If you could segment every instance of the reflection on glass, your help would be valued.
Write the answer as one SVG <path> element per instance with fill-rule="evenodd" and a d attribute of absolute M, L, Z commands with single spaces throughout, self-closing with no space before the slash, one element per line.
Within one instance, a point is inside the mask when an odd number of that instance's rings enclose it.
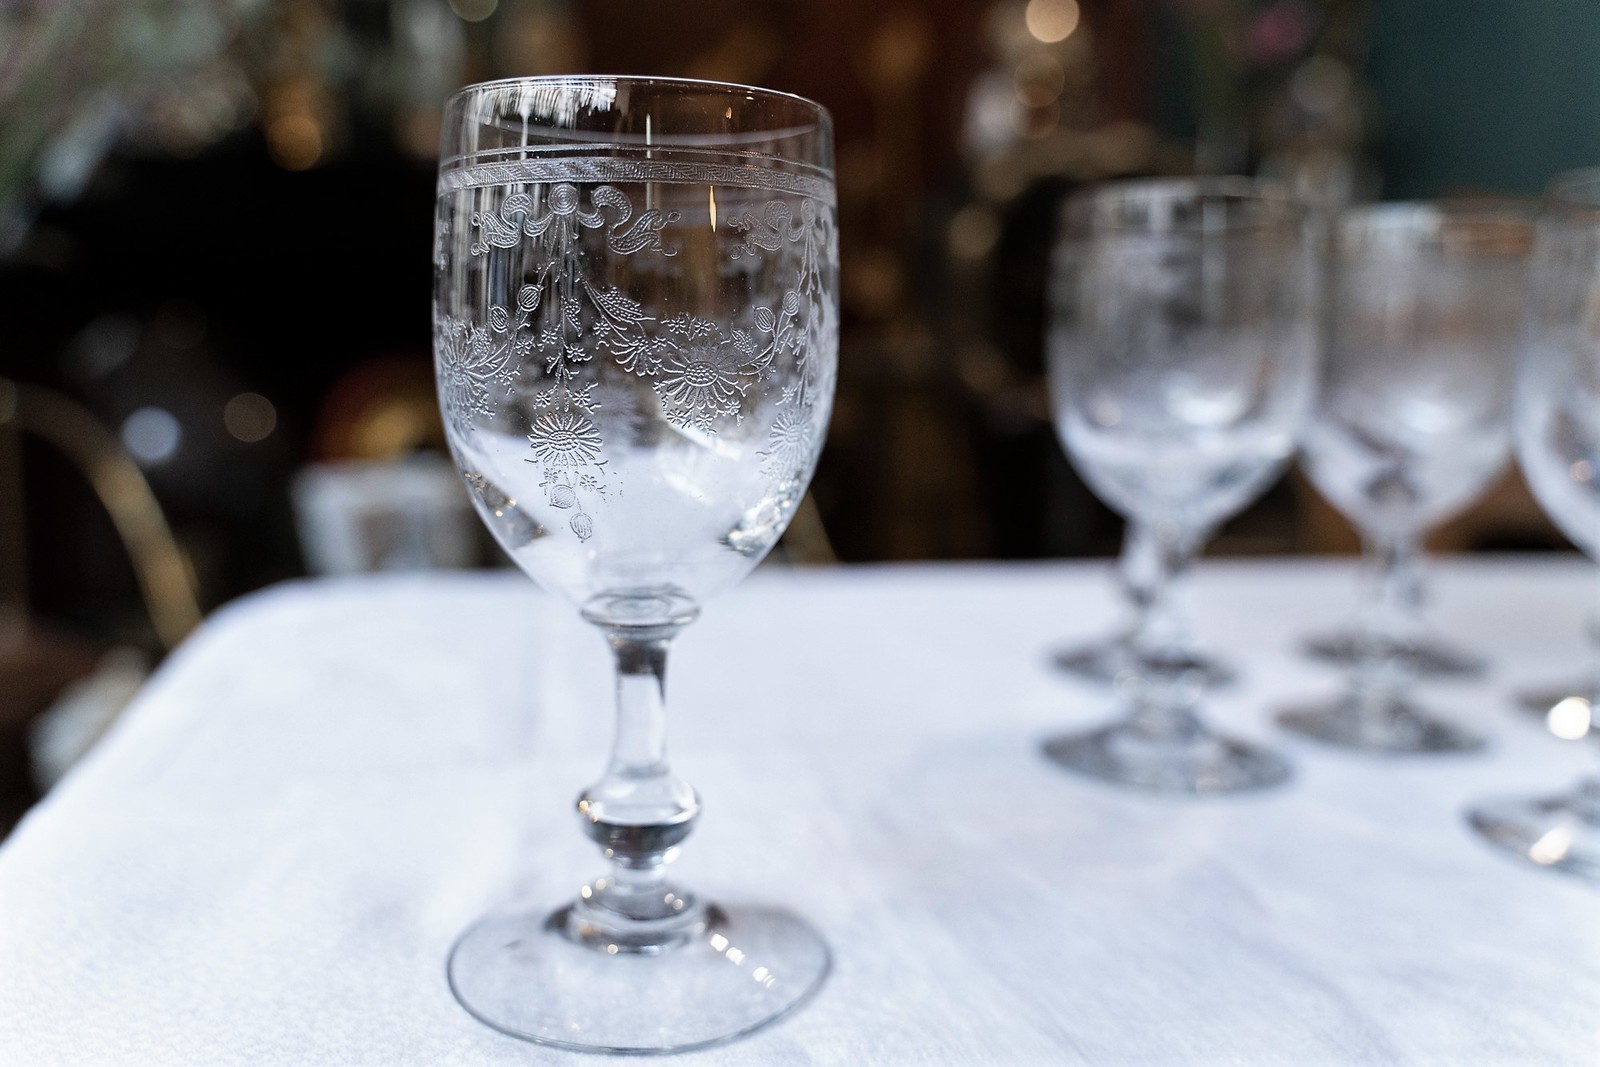
<path fill-rule="evenodd" d="M 1529 849 L 1529 856 L 1534 862 L 1544 866 L 1549 866 L 1559 863 L 1567 857 L 1573 843 L 1573 834 L 1571 828 L 1564 826 L 1558 826 L 1546 831 Z"/>
<path fill-rule="evenodd" d="M 1593 710 L 1591 702 L 1587 698 L 1574 696 L 1564 698 L 1551 706 L 1546 716 L 1546 725 L 1551 733 L 1564 740 L 1579 740 L 1588 734 L 1592 728 Z"/>

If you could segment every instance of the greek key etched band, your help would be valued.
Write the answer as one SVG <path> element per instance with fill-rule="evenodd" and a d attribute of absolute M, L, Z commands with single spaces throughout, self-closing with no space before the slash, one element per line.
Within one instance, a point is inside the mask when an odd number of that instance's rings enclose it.
<path fill-rule="evenodd" d="M 768 168 L 734 164 L 695 163 L 611 157 L 583 157 L 554 160 L 532 159 L 467 165 L 440 173 L 437 192 L 442 193 L 474 188 L 495 187 L 518 182 L 546 183 L 559 182 L 588 183 L 639 182 L 716 185 L 769 190 L 805 196 L 832 206 L 835 202 L 835 186 L 825 179 Z"/>

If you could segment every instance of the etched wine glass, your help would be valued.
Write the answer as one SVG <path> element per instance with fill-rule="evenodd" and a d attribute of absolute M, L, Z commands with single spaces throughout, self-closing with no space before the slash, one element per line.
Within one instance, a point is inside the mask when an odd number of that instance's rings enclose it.
<path fill-rule="evenodd" d="M 1600 563 L 1600 169 L 1564 175 L 1551 184 L 1538 223 L 1522 315 L 1513 424 L 1517 458 L 1535 496 L 1555 524 L 1592 560 Z M 1468 811 L 1469 823 L 1488 840 L 1541 866 L 1558 869 L 1600 884 L 1600 774 L 1592 774 L 1562 795 L 1484 802 Z M 1588 700 L 1580 697 L 1584 706 L 1566 722 L 1565 737 L 1600 742 Z"/>
<path fill-rule="evenodd" d="M 1165 792 L 1224 792 L 1274 784 L 1290 774 L 1286 761 L 1267 749 L 1213 733 L 1196 710 L 1202 688 L 1181 619 L 1160 607 L 1205 533 L 1258 495 L 1287 463 L 1313 395 L 1317 354 L 1310 234 L 1305 208 L 1276 186 L 1238 178 L 1117 182 L 1082 194 L 1067 203 L 1052 268 L 1048 370 L 1057 429 L 1068 456 L 1088 484 L 1113 508 L 1152 531 L 1155 543 L 1154 624 L 1138 630 L 1127 715 L 1107 727 L 1047 740 L 1045 754 L 1070 769 L 1104 779 Z"/>
<path fill-rule="evenodd" d="M 749 1032 L 794 1008 L 820 984 L 830 952 L 813 927 L 782 909 L 709 903 L 668 878 L 667 868 L 700 813 L 698 793 L 669 769 L 665 748 L 664 675 L 669 644 L 708 599 L 742 579 L 775 544 L 801 501 L 818 458 L 831 409 L 837 362 L 837 247 L 830 116 L 815 103 L 764 89 L 667 79 L 588 76 L 516 79 L 466 87 L 447 102 L 438 182 L 434 304 L 436 379 L 450 447 L 482 519 L 514 561 L 539 584 L 569 601 L 607 640 L 616 658 L 616 732 L 609 766 L 576 802 L 580 824 L 610 865 L 562 908 L 514 906 L 479 919 L 452 948 L 447 977 L 460 1004 L 489 1026 L 531 1041 L 587 1050 L 658 1052 L 706 1046 Z"/>
<path fill-rule="evenodd" d="M 1319 399 L 1303 440 L 1304 469 L 1317 489 L 1360 530 L 1368 548 L 1369 576 L 1354 658 L 1343 694 L 1283 712 L 1278 720 L 1292 732 L 1348 747 L 1387 752 L 1444 752 L 1481 748 L 1481 738 L 1426 711 L 1408 695 L 1417 672 L 1409 650 L 1421 634 L 1415 577 L 1425 532 L 1473 500 L 1505 463 L 1510 447 L 1510 412 L 1518 314 L 1533 225 L 1529 214 L 1502 203 L 1387 203 L 1349 210 L 1336 223 L 1332 252 L 1330 338 Z"/>
<path fill-rule="evenodd" d="M 1159 576 L 1159 542 L 1153 529 L 1141 521 L 1128 521 L 1115 569 L 1118 588 L 1133 615 L 1127 626 L 1099 639 L 1058 649 L 1050 656 L 1054 666 L 1065 673 L 1097 682 L 1111 682 L 1135 670 L 1135 650 L 1141 630 L 1184 630 L 1181 623 L 1171 624 L 1155 615 L 1156 611 L 1177 612 L 1173 597 L 1155 597 Z M 1189 649 L 1194 673 L 1207 686 L 1222 686 L 1231 683 L 1234 676 L 1231 668 L 1206 652 Z M 1194 535 L 1203 542 L 1207 534 L 1202 530 Z"/>

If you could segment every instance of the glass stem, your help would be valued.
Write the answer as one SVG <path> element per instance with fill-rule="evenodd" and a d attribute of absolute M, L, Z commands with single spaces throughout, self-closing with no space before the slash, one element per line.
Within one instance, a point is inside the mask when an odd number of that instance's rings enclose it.
<path fill-rule="evenodd" d="M 1181 742 L 1192 740 L 1205 732 L 1194 711 L 1200 690 L 1186 620 L 1176 599 L 1176 587 L 1188 568 L 1197 538 L 1181 530 L 1153 526 L 1149 528 L 1154 566 L 1147 604 L 1131 640 L 1137 671 L 1133 715 L 1135 728 L 1149 737 Z"/>
<path fill-rule="evenodd" d="M 1154 601 L 1161 570 L 1160 544 L 1153 525 L 1139 521 L 1130 521 L 1125 531 L 1123 543 L 1118 559 L 1117 576 L 1121 590 L 1134 611 L 1134 621 L 1127 636 L 1129 641 L 1146 625 Z"/>
<path fill-rule="evenodd" d="M 1386 718 L 1395 714 L 1400 696 L 1409 685 L 1415 672 L 1407 651 L 1414 643 L 1420 626 L 1421 584 L 1419 567 L 1420 545 L 1415 534 L 1370 539 L 1367 553 L 1369 568 L 1368 589 L 1358 629 L 1356 659 L 1351 676 L 1359 710 L 1365 715 Z"/>
<path fill-rule="evenodd" d="M 665 871 L 700 811 L 699 798 L 691 786 L 671 772 L 666 755 L 665 671 L 669 645 L 682 623 L 603 627 L 615 657 L 617 723 L 612 755 L 603 777 L 579 796 L 577 808 L 584 830 L 612 863 L 609 874 L 584 887 L 567 921 L 567 934 L 609 952 L 656 952 L 683 942 L 705 925 L 704 907 L 668 881 Z"/>

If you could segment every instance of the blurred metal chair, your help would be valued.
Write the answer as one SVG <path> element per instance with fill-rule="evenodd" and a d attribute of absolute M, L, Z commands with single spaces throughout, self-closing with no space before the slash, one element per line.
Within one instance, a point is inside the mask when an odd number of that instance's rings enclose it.
<path fill-rule="evenodd" d="M 43 439 L 60 451 L 82 473 L 109 515 L 130 558 L 151 623 L 162 646 L 170 650 L 199 625 L 202 617 L 196 580 L 191 564 L 176 539 L 146 478 L 112 432 L 83 407 L 57 391 L 0 378 L 0 516 L 0 594 L 20 609 L 25 603 L 25 526 L 22 513 L 18 438 L 23 431 Z"/>

